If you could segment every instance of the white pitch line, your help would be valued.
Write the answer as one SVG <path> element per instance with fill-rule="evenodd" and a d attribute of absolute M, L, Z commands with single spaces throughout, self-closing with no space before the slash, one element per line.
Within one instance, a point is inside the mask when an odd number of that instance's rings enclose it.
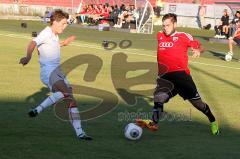
<path fill-rule="evenodd" d="M 73 46 L 77 46 L 81 47 L 86 46 L 86 47 L 96 49 L 103 50 L 103 48 L 101 47 L 97 47 L 93 45 L 82 44 L 78 45 L 80 44 L 69 44 Z M 127 51 L 127 53 L 134 55 L 145 56 L 157 58 L 156 57 L 155 55 L 141 54 Z M 121 50 L 117 51 L 119 50 L 114 51 L 116 50 L 104 50 L 107 51 L 114 52 L 115 53 L 120 51 Z M 131 49 L 124 49 L 127 50 L 133 50 Z"/>
<path fill-rule="evenodd" d="M 158 39 L 141 39 L 139 40 L 148 41 L 156 41 Z"/>
<path fill-rule="evenodd" d="M 233 67 L 221 65 L 217 65 L 205 63 L 197 62 L 189 61 L 189 63 L 198 64 L 210 66 L 217 67 L 226 68 L 240 70 L 240 68 L 236 67 Z M 154 58 L 158 57 L 156 55 L 152 55 L 142 54 L 130 52 L 128 51 L 129 54 L 137 55 L 142 56 L 154 57 Z M 86 45 L 88 44 L 84 45 L 90 48 L 101 49 L 102 51 L 102 48 L 100 47 L 96 47 L 92 45 Z M 81 48 L 81 45 L 71 44 L 74 46 L 80 46 Z M 111 49 L 111 52 L 119 52 L 117 51 L 112 51 Z M 133 50 L 137 50 L 135 49 L 130 49 Z"/>
<path fill-rule="evenodd" d="M 221 65 L 208 64 L 208 63 L 197 62 L 189 61 L 189 63 L 204 65 L 215 67 L 226 68 L 238 70 L 240 70 L 240 68 L 236 67 L 233 67 Z M 99 47 L 95 45 L 90 44 L 89 46 L 89 44 L 85 44 L 80 42 L 80 44 L 79 44 L 76 42 L 73 43 L 69 45 L 83 47 L 94 49 L 103 50 L 103 48 L 101 47 Z M 33 39 L 27 36 L 12 34 L 1 34 L 0 32 L 0 36 L 5 36 L 14 38 L 18 38 Z M 139 51 L 136 49 L 125 49 L 128 53 L 129 54 L 141 56 L 145 56 L 152 57 L 156 58 L 157 57 L 156 55 L 152 55 L 137 53 L 131 52 L 126 50 L 134 50 Z M 109 50 L 112 52 L 118 52 L 120 51 Z M 142 51 L 143 51 L 143 49 L 139 49 Z"/>
<path fill-rule="evenodd" d="M 21 35 L 11 34 L 1 34 L 0 32 L 0 36 L 4 36 L 16 38 L 20 38 L 29 39 L 33 39 L 28 36 Z"/>
<path fill-rule="evenodd" d="M 240 68 L 236 67 L 233 67 L 221 65 L 208 64 L 206 63 L 196 62 L 190 61 L 190 63 L 192 63 L 204 65 L 217 67 L 226 68 L 235 69 L 240 70 Z"/>

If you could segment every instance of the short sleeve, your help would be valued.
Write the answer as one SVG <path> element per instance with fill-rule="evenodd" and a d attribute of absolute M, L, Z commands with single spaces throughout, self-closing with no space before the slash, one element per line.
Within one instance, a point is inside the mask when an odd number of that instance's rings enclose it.
<path fill-rule="evenodd" d="M 40 33 L 37 37 L 32 40 L 35 41 L 37 45 L 38 46 L 42 44 L 48 39 L 50 38 L 51 34 L 48 30 L 49 29 L 44 29 L 44 30 L 40 32 Z"/>
<path fill-rule="evenodd" d="M 198 49 L 200 46 L 201 45 L 199 41 L 195 40 L 191 35 L 186 33 L 185 36 L 186 34 L 187 38 L 188 47 L 190 47 L 194 49 Z"/>
<path fill-rule="evenodd" d="M 194 41 L 190 41 L 190 47 L 194 49 L 198 49 L 200 46 L 200 42 L 196 40 L 192 40 Z"/>

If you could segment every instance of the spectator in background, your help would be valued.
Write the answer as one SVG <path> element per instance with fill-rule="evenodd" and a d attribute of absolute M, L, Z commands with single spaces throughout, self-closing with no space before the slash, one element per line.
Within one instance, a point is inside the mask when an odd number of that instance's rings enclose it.
<path fill-rule="evenodd" d="M 229 17 L 227 9 L 224 9 L 224 14 L 221 19 L 222 23 L 222 31 L 225 36 L 228 37 L 229 23 Z"/>
<path fill-rule="evenodd" d="M 87 19 L 87 24 L 92 24 L 93 22 L 92 16 L 94 12 L 94 5 L 92 4 L 90 5 L 88 5 L 87 12 L 87 17 L 86 15 Z"/>
<path fill-rule="evenodd" d="M 221 21 L 220 25 L 216 25 L 214 28 L 216 33 L 215 37 L 218 38 L 228 38 L 229 22 L 229 17 L 227 9 L 224 9 L 223 14 L 222 18 L 221 16 Z"/>
<path fill-rule="evenodd" d="M 157 0 L 156 2 L 156 6 L 155 10 L 157 18 L 158 17 L 160 17 L 161 13 L 161 12 L 163 9 L 163 4 L 162 0 Z"/>
<path fill-rule="evenodd" d="M 82 11 L 81 12 L 76 14 L 76 18 L 79 20 L 77 21 L 82 23 L 80 24 L 87 24 L 85 22 L 87 11 L 87 6 L 83 6 L 82 9 Z"/>
<path fill-rule="evenodd" d="M 233 19 L 230 24 L 229 29 L 229 37 L 232 37 L 234 34 L 236 30 L 236 22 L 240 20 L 240 11 L 236 11 L 235 15 Z"/>
<path fill-rule="evenodd" d="M 135 5 L 130 5 L 129 16 L 130 14 L 130 20 L 132 21 L 136 21 L 136 12 Z"/>
<path fill-rule="evenodd" d="M 200 28 L 203 29 L 205 25 L 205 20 L 206 10 L 205 6 L 201 5 L 199 9 L 199 13 L 198 13 L 200 25 Z"/>
<path fill-rule="evenodd" d="M 101 14 L 101 11 L 95 3 L 93 6 L 93 11 L 91 17 L 93 20 L 93 22 L 94 24 L 97 18 L 98 20 Z"/>
<path fill-rule="evenodd" d="M 50 22 L 50 18 L 52 13 L 49 11 L 45 11 L 45 14 L 43 18 L 43 22 L 47 23 Z"/>
<path fill-rule="evenodd" d="M 113 20 L 114 26 L 115 28 L 117 26 L 118 18 L 119 12 L 120 14 L 120 10 L 118 6 L 119 5 L 115 5 L 112 11 Z"/>
<path fill-rule="evenodd" d="M 236 22 L 236 30 L 233 36 L 229 38 L 229 50 L 228 54 L 232 56 L 233 56 L 233 44 L 235 44 L 240 45 L 240 20 L 239 20 L 237 21 Z"/>
<path fill-rule="evenodd" d="M 116 26 L 115 27 L 121 28 L 122 26 L 123 21 L 126 16 L 128 16 L 128 12 L 125 5 L 123 3 L 120 8 L 119 14 L 118 17 L 118 22 Z"/>

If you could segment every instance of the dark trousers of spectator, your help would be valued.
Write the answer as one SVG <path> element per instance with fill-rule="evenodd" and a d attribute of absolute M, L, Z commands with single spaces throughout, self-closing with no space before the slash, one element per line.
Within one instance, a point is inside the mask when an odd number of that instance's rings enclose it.
<path fill-rule="evenodd" d="M 215 35 L 222 35 L 223 26 L 221 25 L 218 26 L 217 24 L 215 27 L 214 25 Z"/>
<path fill-rule="evenodd" d="M 88 24 L 95 24 L 95 20 L 94 22 L 93 18 L 89 18 L 89 16 L 86 20 Z"/>
<path fill-rule="evenodd" d="M 118 20 L 118 16 L 117 15 L 113 17 L 113 21 L 114 25 L 117 24 Z"/>

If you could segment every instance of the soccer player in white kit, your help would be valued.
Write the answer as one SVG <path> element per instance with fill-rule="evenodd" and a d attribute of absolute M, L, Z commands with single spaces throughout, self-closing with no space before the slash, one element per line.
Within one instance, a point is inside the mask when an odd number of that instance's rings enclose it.
<path fill-rule="evenodd" d="M 67 20 L 69 15 L 61 10 L 55 10 L 50 18 L 50 25 L 43 29 L 37 37 L 32 40 L 28 46 L 27 51 L 26 57 L 21 58 L 19 63 L 23 65 L 23 66 L 29 63 L 30 60 L 35 47 L 37 47 L 39 54 L 40 71 L 41 81 L 51 90 L 52 94 L 47 98 L 39 105 L 35 108 L 29 111 L 29 117 L 35 117 L 46 108 L 67 97 L 67 99 L 69 118 L 78 138 L 85 140 L 92 140 L 92 138 L 86 134 L 83 130 L 81 126 L 81 122 L 79 113 L 76 102 L 72 94 L 72 89 L 67 80 L 65 76 L 60 69 L 60 47 L 67 45 L 74 40 L 75 40 L 75 36 L 70 36 L 65 41 L 59 42 L 58 35 L 62 33 L 67 26 Z"/>

